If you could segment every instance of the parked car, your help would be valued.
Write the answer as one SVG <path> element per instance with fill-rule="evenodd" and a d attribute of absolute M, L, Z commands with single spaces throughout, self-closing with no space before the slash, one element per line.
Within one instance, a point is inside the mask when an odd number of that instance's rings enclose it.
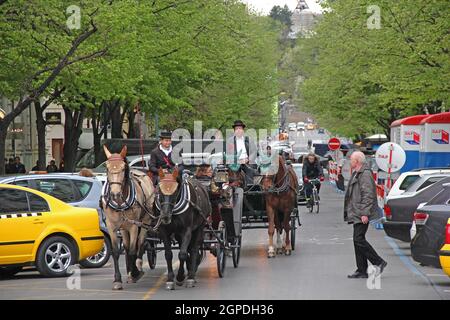
<path fill-rule="evenodd" d="M 303 164 L 297 163 L 293 163 L 295 164 L 292 164 L 294 170 L 297 176 L 298 182 L 299 187 L 297 197 L 297 201 L 298 205 L 306 205 L 306 199 L 304 191 L 304 185 L 303 178 L 302 174 Z"/>
<path fill-rule="evenodd" d="M 409 242 L 411 241 L 410 229 L 411 229 L 415 211 L 420 204 L 428 202 L 438 193 L 443 189 L 443 184 L 450 182 L 450 174 L 437 174 L 435 175 L 426 175 L 420 178 L 412 185 L 400 196 L 397 198 L 391 199 L 385 204 L 384 209 L 386 219 L 383 223 L 384 230 L 387 235 L 391 237 L 402 241 Z"/>
<path fill-rule="evenodd" d="M 314 130 L 315 129 L 315 125 L 312 123 L 308 123 L 306 127 L 306 130 Z"/>
<path fill-rule="evenodd" d="M 450 173 L 450 168 L 421 168 L 402 173 L 395 182 L 387 195 L 386 200 L 387 201 L 396 197 L 400 195 L 406 191 L 417 179 L 423 176 L 428 174 L 443 173 Z"/>
<path fill-rule="evenodd" d="M 416 210 L 414 214 L 414 222 L 416 229 L 416 233 L 411 242 L 411 248 L 412 258 L 423 265 L 429 265 L 440 268 L 439 252 L 445 241 L 445 230 L 447 222 L 450 217 L 450 183 L 448 183 L 443 185 L 444 189 L 430 200 L 426 205 L 421 208 Z"/>
<path fill-rule="evenodd" d="M 139 155 L 127 157 L 128 164 L 131 169 L 136 169 L 141 171 L 146 172 L 149 170 L 149 162 L 151 157 L 150 154 L 143 155 L 145 156 Z M 95 168 L 93 170 L 94 174 L 106 174 L 106 161 L 101 164 Z M 144 163 L 141 161 L 144 160 Z"/>
<path fill-rule="evenodd" d="M 98 214 L 95 209 L 85 208 L 78 208 L 69 205 L 45 193 L 32 189 L 10 184 L 0 184 L 0 267 L 0 276 L 5 277 L 11 276 L 21 271 L 24 266 L 35 266 L 42 275 L 52 277 L 67 276 L 69 267 L 79 261 L 87 258 L 101 251 L 104 243 L 104 236 L 99 226 Z"/>
<path fill-rule="evenodd" d="M 448 219 L 445 229 L 444 238 L 445 236 L 445 242 L 439 253 L 440 257 L 440 264 L 445 274 L 446 273 L 449 277 L 450 275 L 450 219 Z"/>
<path fill-rule="evenodd" d="M 325 134 L 325 129 L 321 128 L 318 129 L 318 134 Z"/>
<path fill-rule="evenodd" d="M 100 228 L 104 235 L 105 241 L 102 250 L 92 257 L 80 261 L 80 265 L 87 268 L 98 268 L 104 266 L 108 261 L 112 252 L 110 236 L 109 236 L 105 221 L 106 221 L 103 211 L 99 206 L 99 201 L 102 191 L 102 184 L 98 179 L 94 178 L 83 177 L 76 174 L 64 173 L 56 173 L 52 174 L 35 174 L 15 176 L 0 177 L 0 183 L 17 185 L 37 190 L 47 194 L 75 207 L 92 208 L 97 210 L 100 224 Z"/>

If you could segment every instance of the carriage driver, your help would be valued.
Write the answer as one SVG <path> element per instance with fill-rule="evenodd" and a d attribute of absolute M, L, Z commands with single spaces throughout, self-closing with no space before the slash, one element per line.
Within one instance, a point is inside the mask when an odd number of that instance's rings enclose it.
<path fill-rule="evenodd" d="M 256 145 L 249 137 L 244 135 L 244 130 L 246 126 L 241 120 L 236 120 L 233 125 L 234 133 L 232 137 L 228 139 L 227 144 L 227 153 L 235 156 L 236 158 L 239 154 L 237 161 L 240 165 L 241 163 L 241 168 L 244 172 L 246 177 L 246 184 L 253 184 L 253 176 L 254 178 L 256 167 L 255 162 L 257 155 L 257 149 Z"/>
<path fill-rule="evenodd" d="M 161 168 L 165 171 L 171 171 L 176 167 L 175 163 L 171 160 L 172 146 L 172 142 L 171 137 L 173 133 L 166 131 L 161 132 L 159 137 L 160 141 L 159 145 L 152 151 L 149 163 L 149 169 L 151 172 L 153 177 L 152 180 L 155 186 L 158 182 L 159 178 L 159 169 Z"/>

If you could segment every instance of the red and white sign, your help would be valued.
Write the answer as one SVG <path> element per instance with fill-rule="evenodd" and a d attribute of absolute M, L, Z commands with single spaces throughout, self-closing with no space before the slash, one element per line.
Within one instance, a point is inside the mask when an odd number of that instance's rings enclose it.
<path fill-rule="evenodd" d="M 432 140 L 439 144 L 449 144 L 449 132 L 446 131 L 442 129 L 433 129 L 432 132 Z"/>
<path fill-rule="evenodd" d="M 331 138 L 328 143 L 328 146 L 331 151 L 333 151 L 337 150 L 341 147 L 341 143 L 339 139 L 337 138 Z"/>

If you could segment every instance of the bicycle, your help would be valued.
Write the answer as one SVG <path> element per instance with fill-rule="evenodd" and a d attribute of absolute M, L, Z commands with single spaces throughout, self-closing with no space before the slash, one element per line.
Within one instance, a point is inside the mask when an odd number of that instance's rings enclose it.
<path fill-rule="evenodd" d="M 320 208 L 320 199 L 316 185 L 320 183 L 320 179 L 312 179 L 308 181 L 313 185 L 311 197 L 309 200 L 309 211 L 311 214 L 314 210 L 314 205 L 316 208 L 316 212 L 318 215 Z"/>

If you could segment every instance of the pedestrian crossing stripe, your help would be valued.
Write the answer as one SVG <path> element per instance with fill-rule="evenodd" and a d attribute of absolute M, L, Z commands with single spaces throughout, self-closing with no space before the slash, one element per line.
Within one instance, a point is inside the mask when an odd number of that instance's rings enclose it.
<path fill-rule="evenodd" d="M 17 218 L 27 217 L 31 217 L 42 216 L 42 213 L 19 213 L 17 214 L 6 214 L 0 215 L 0 219 Z"/>

